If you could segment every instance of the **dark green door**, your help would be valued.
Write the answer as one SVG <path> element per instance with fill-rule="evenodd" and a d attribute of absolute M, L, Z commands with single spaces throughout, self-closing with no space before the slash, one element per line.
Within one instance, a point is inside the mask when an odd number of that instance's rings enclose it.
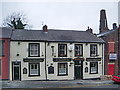
<path fill-rule="evenodd" d="M 19 67 L 14 67 L 14 80 L 19 80 L 19 73 L 20 75 L 19 71 Z"/>
<path fill-rule="evenodd" d="M 13 62 L 13 80 L 20 80 L 21 78 L 21 71 L 20 73 L 21 68 L 20 70 L 21 66 L 20 68 L 21 63 L 19 62 L 17 63 Z"/>
<path fill-rule="evenodd" d="M 83 66 L 82 61 L 78 60 L 76 60 L 74 61 L 75 65 L 75 79 L 82 79 L 83 75 Z"/>

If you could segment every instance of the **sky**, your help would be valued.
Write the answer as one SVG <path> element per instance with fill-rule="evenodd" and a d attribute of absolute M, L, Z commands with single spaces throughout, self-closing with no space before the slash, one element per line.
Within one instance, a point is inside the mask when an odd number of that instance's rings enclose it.
<path fill-rule="evenodd" d="M 2 21 L 9 15 L 14 12 L 21 12 L 25 14 L 27 18 L 30 25 L 32 25 L 31 29 L 35 29 L 40 30 L 42 29 L 42 24 L 47 25 L 48 27 L 48 29 L 53 29 L 72 30 L 86 30 L 88 27 L 92 28 L 94 33 L 98 33 L 99 31 L 99 27 L 100 11 L 101 9 L 105 9 L 106 11 L 108 26 L 109 29 L 112 29 L 112 24 L 114 23 L 118 23 L 118 1 L 120 0 L 113 0 L 93 1 L 88 1 L 84 0 L 78 1 L 65 0 L 57 1 L 54 0 L 50 2 L 51 1 L 45 1 L 39 0 L 41 1 L 35 0 L 23 1 L 24 0 L 19 1 L 11 0 L 2 0 L 2 3 L 0 3 L 0 9 L 2 6 L 0 17 L 1 15 L 2 19 L 0 19 L 0 25 L 2 25 Z"/>

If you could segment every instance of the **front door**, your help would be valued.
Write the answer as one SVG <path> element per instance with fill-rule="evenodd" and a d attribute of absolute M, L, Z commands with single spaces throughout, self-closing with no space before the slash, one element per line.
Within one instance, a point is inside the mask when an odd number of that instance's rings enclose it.
<path fill-rule="evenodd" d="M 75 60 L 75 62 L 74 60 L 75 65 L 74 69 L 75 67 L 75 73 L 74 71 L 75 77 L 75 79 L 82 79 L 83 75 L 83 63 L 82 65 L 83 62 L 79 60 Z"/>
<path fill-rule="evenodd" d="M 108 64 L 108 75 L 113 75 L 114 74 L 114 70 L 115 64 Z"/>
<path fill-rule="evenodd" d="M 20 62 L 13 62 L 12 64 L 13 70 L 12 68 L 13 72 L 12 74 L 14 75 L 12 75 L 13 77 L 12 76 L 13 80 L 21 80 L 21 66 L 20 68 L 21 64 Z"/>

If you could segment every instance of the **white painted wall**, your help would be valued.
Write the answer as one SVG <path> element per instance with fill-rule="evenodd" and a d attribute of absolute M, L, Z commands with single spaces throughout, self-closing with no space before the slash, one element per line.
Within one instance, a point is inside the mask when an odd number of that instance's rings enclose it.
<path fill-rule="evenodd" d="M 28 76 L 29 72 L 28 67 L 29 69 L 28 62 L 23 62 L 23 58 L 28 58 L 28 44 L 31 43 L 40 43 L 40 57 L 38 57 L 39 58 L 45 58 L 45 42 L 20 42 L 20 45 L 18 45 L 18 41 L 11 41 L 10 50 L 10 55 L 11 53 L 10 58 L 10 80 L 12 80 L 12 61 L 17 61 L 15 60 L 21 61 L 21 80 L 46 80 L 45 71 L 45 60 L 44 62 L 40 62 L 40 76 L 30 77 Z M 58 57 L 58 42 L 50 42 L 48 43 L 47 41 L 46 45 L 46 61 L 47 59 L 46 63 L 47 75 L 47 79 L 52 80 L 63 80 L 70 79 L 68 80 L 74 79 L 74 64 L 70 65 L 70 61 L 69 63 L 68 61 L 68 75 L 66 76 L 57 76 L 58 74 L 58 63 L 60 62 L 53 62 L 53 58 L 64 58 L 62 57 Z M 101 76 L 99 75 L 102 75 L 103 70 L 101 69 L 104 69 L 102 63 L 103 65 L 102 59 L 103 61 L 102 54 L 102 44 L 97 44 L 98 45 L 98 54 L 99 56 L 93 58 L 102 58 L 101 61 L 98 62 L 98 74 L 89 74 L 90 62 L 87 62 L 86 60 L 86 58 L 90 58 L 90 44 L 96 44 L 96 43 L 89 43 L 89 44 L 83 43 L 73 43 L 73 45 L 76 44 L 83 44 L 83 58 L 85 58 L 85 60 L 83 62 L 83 79 L 93 78 L 97 78 Z M 71 58 L 73 59 L 77 57 L 74 57 L 74 49 L 71 53 L 67 48 L 67 58 Z M 52 65 L 54 68 L 54 74 L 48 74 L 48 67 L 51 66 L 51 62 L 54 65 Z M 56 55 L 52 56 L 52 51 L 51 46 L 54 46 L 54 50 L 55 54 Z M 23 74 L 23 68 L 26 67 L 27 69 L 27 74 Z M 88 67 L 88 73 L 85 73 L 85 67 Z M 67 44 L 67 47 L 71 44 L 69 43 L 64 43 Z M 21 54 L 19 55 L 21 56 L 16 56 L 17 53 Z M 86 62 L 88 63 L 86 66 L 85 62 Z M 38 58 L 37 57 L 32 57 L 35 58 Z M 71 62 L 74 63 L 72 60 Z M 44 56 L 41 55 L 43 54 Z M 31 57 L 29 57 L 31 58 L 33 58 Z"/>

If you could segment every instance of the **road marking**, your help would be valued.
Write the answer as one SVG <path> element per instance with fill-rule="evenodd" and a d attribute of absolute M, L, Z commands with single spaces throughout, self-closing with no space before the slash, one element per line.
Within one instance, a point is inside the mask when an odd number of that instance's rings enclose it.
<path fill-rule="evenodd" d="M 84 87 L 97 86 L 109 85 L 113 85 L 111 84 L 94 84 L 90 85 L 83 85 L 75 86 L 71 86 L 59 87 L 44 87 L 41 89 L 53 88 L 73 88 Z M 39 87 L 38 86 L 38 88 L 39 88 Z"/>
<path fill-rule="evenodd" d="M 91 85 L 84 85 L 76 86 L 72 86 L 60 87 L 56 87 L 59 88 L 74 88 L 81 87 L 85 87 L 96 86 L 109 85 L 113 85 L 111 84 L 95 84 Z"/>

